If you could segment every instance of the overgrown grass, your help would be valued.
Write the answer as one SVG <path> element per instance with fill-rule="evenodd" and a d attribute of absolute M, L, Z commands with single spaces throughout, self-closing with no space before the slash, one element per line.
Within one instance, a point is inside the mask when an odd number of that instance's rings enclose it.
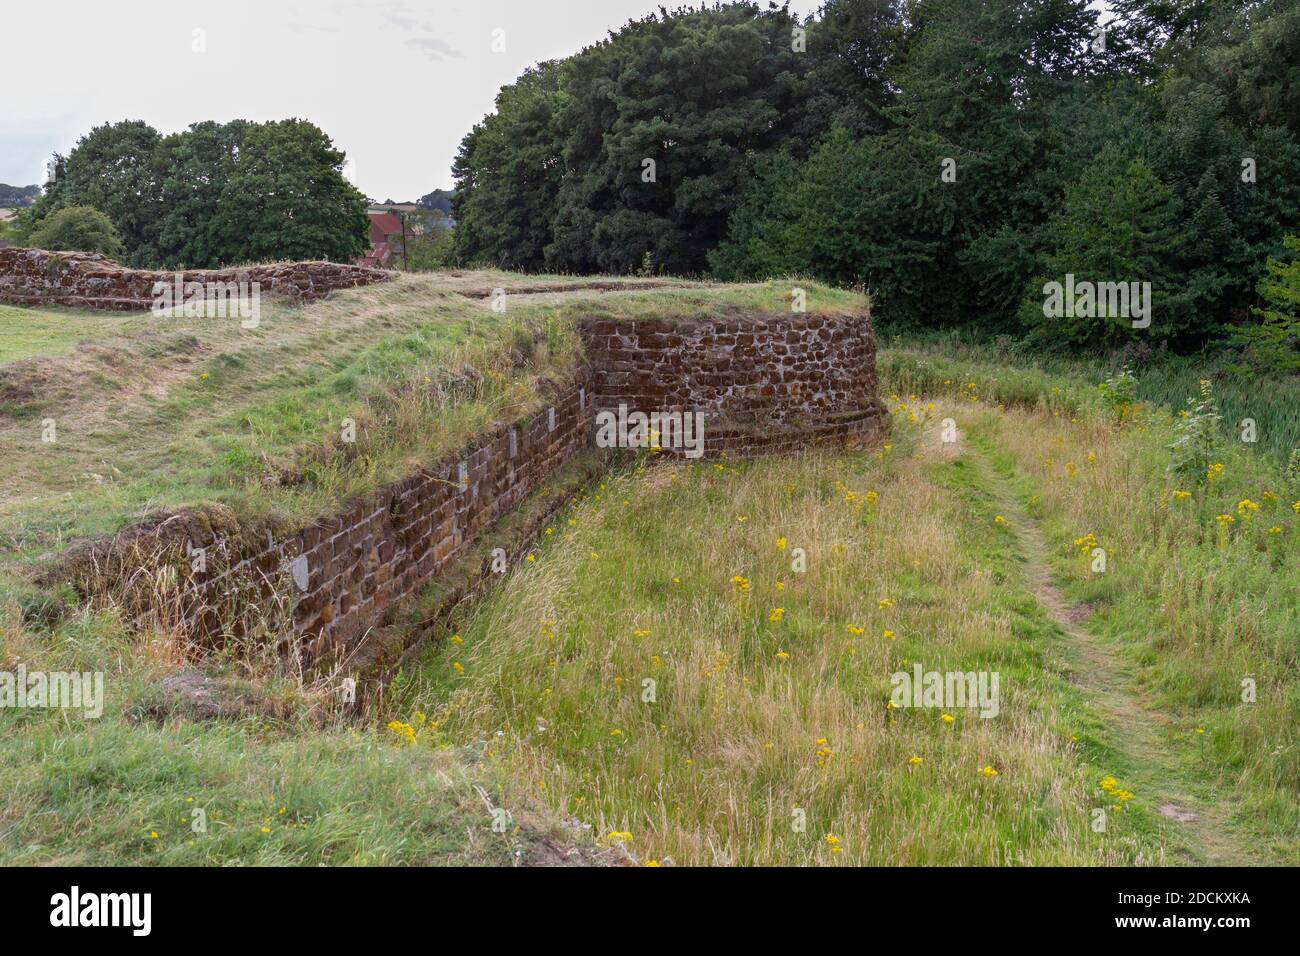
<path fill-rule="evenodd" d="M 1074 598 L 1095 608 L 1091 629 L 1121 647 L 1157 709 L 1169 714 L 1189 753 L 1188 778 L 1207 777 L 1228 789 L 1240 821 L 1275 853 L 1294 856 L 1300 817 L 1300 637 L 1296 625 L 1300 618 L 1300 484 L 1289 480 L 1268 460 L 1224 442 L 1217 479 L 1202 483 L 1166 474 L 1172 422 L 1164 412 L 1152 412 L 1137 424 L 1119 428 L 1098 418 L 1077 424 L 1012 411 L 1002 415 L 981 414 L 969 422 L 975 434 L 986 436 L 1028 480 L 1028 501 L 1042 519 L 1056 546 L 1056 569 Z M 1094 572 L 1093 546 L 1105 549 L 1105 572 Z"/>
<path fill-rule="evenodd" d="M 1095 386 L 1119 369 L 1124 360 L 1121 355 L 1110 361 L 1088 356 L 1057 357 L 1022 351 L 1007 336 L 994 339 L 937 333 L 932 335 L 882 336 L 881 375 L 901 392 L 921 391 L 929 395 L 960 394 L 971 379 L 982 385 L 981 394 L 994 404 L 1040 405 L 1068 412 L 1096 404 Z M 1236 442 L 1283 465 L 1300 445 L 1300 378 L 1293 376 L 1268 376 L 1265 382 L 1224 353 L 1182 356 L 1159 352 L 1130 364 L 1137 379 L 1137 399 L 1177 414 L 1199 392 L 1199 380 L 1210 379 L 1222 415 L 1221 428 L 1225 440 Z M 1254 441 L 1242 442 L 1247 418 L 1254 422 Z"/>
<path fill-rule="evenodd" d="M 427 712 L 430 743 L 480 741 L 521 787 L 632 847 L 644 859 L 690 864 L 1136 863 L 1160 860 L 1159 821 L 1141 802 L 1119 815 L 1109 839 L 1090 833 L 1087 812 L 1102 769 L 1088 764 L 1089 754 L 1102 752 L 1071 688 L 1050 663 L 1055 630 L 1018 580 L 1009 539 L 970 482 L 949 482 L 951 465 L 925 463 L 909 454 L 914 439 L 901 433 L 879 452 L 730 465 L 662 466 L 609 479 L 557 526 L 531 561 L 515 572 L 395 689 L 394 713 Z M 999 671 L 1002 697 L 999 716 L 988 720 L 964 709 L 889 709 L 891 675 L 919 663 L 927 670 Z M 797 547 L 807 554 L 807 572 L 793 570 Z"/>
<path fill-rule="evenodd" d="M 1071 596 L 1097 609 L 1088 626 L 1123 649 L 1168 731 L 1175 792 L 1205 793 L 1232 808 L 1227 823 L 1251 860 L 1294 861 L 1300 794 L 1297 790 L 1297 528 L 1300 493 L 1269 458 L 1224 443 L 1222 476 L 1183 499 L 1165 472 L 1173 419 L 1155 408 L 1120 427 L 1097 405 L 1094 383 L 1026 370 L 999 377 L 960 361 L 921 364 L 922 379 L 905 362 L 885 365 L 899 435 L 880 453 L 734 465 L 665 466 L 611 479 L 555 528 L 538 552 L 405 678 L 394 701 L 394 715 L 417 709 L 431 716 L 419 739 L 435 744 L 479 741 L 518 785 L 650 858 L 687 863 L 1099 863 L 1198 860 L 1204 849 L 1157 812 L 1161 793 L 1139 793 L 1117 812 L 1097 781 L 1142 777 L 1142 757 L 1062 673 L 1071 652 L 1026 588 L 1014 533 L 999 524 L 992 478 L 962 459 L 928 462 L 911 457 L 912 430 L 948 417 L 985 450 L 1045 529 Z M 918 661 L 933 670 L 997 670 L 1005 695 L 1000 719 L 887 709 L 889 675 Z M 1091 532 L 1107 547 L 1107 573 L 1093 574 L 1078 542 Z M 1111 809 L 1106 835 L 1091 833 L 1086 822 L 1098 805 Z M 1222 535 L 1219 514 L 1242 515 L 1246 498 L 1262 504 Z M 810 556 L 806 575 L 789 568 L 795 546 Z M 1242 700 L 1247 677 L 1258 686 L 1254 701 Z M 790 826 L 799 810 L 809 823 L 802 833 Z"/>
<path fill-rule="evenodd" d="M 24 626 L 12 606 L 0 609 L 0 672 L 102 672 L 104 710 L 96 717 L 77 710 L 0 707 L 0 865 L 508 865 L 548 858 L 560 847 L 596 859 L 591 840 L 563 826 L 533 800 L 508 805 L 509 817 L 496 819 L 503 789 L 473 747 L 433 751 L 404 747 L 388 728 L 348 719 L 335 702 L 338 687 L 301 687 L 283 679 L 250 684 L 266 711 L 237 719 L 195 720 L 163 694 L 158 682 L 180 665 L 177 640 L 163 633 L 131 634 L 111 612 L 77 614 L 47 629 Z M 225 669 L 219 660 L 208 660 L 205 670 L 220 677 Z"/>

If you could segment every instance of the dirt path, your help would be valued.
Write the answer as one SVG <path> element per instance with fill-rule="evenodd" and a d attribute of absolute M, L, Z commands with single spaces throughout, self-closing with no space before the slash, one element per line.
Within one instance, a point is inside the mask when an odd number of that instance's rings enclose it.
<path fill-rule="evenodd" d="M 987 458 L 972 443 L 960 441 L 961 451 L 989 481 L 998 508 L 1016 535 L 1025 564 L 1025 585 L 1065 635 L 1063 657 L 1071 682 L 1085 691 L 1092 708 L 1110 730 L 1110 743 L 1127 756 L 1133 768 L 1124 786 L 1138 793 L 1167 819 L 1186 847 L 1176 849 L 1174 861 L 1221 866 L 1267 864 L 1257 849 L 1230 828 L 1230 803 L 1197 776 L 1197 755 L 1184 728 L 1175 728 L 1167 715 L 1150 707 L 1144 699 L 1150 694 L 1137 683 L 1115 648 L 1090 633 L 1083 625 L 1092 612 L 1088 606 L 1071 604 L 1053 580 L 1046 536 Z"/>

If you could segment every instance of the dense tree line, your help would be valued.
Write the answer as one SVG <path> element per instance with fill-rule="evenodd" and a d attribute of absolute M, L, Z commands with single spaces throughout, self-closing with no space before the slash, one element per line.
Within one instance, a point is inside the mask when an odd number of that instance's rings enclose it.
<path fill-rule="evenodd" d="M 1283 237 L 1300 230 L 1300 5 L 1294 0 L 1114 0 L 1106 25 L 1084 0 L 829 0 L 816 16 L 800 22 L 784 9 L 747 3 L 659 12 L 630 24 L 567 60 L 542 63 L 499 92 L 495 111 L 465 137 L 455 167 L 456 250 L 461 259 L 528 270 L 626 272 L 649 269 L 733 279 L 799 274 L 871 289 L 881 319 L 900 324 L 974 323 L 1056 343 L 1112 344 L 1137 335 L 1191 346 L 1251 320 L 1269 257 L 1292 258 Z M 1137 330 L 1127 317 L 1044 316 L 1044 286 L 1069 274 L 1081 282 L 1150 282 L 1151 327 Z"/>
<path fill-rule="evenodd" d="M 17 231 L 20 242 L 42 234 L 44 222 L 62 209 L 88 207 L 104 214 L 120 237 L 123 261 L 138 267 L 205 268 L 276 259 L 323 259 L 347 262 L 360 256 L 367 246 L 366 199 L 341 175 L 345 157 L 322 130 L 303 120 L 260 123 L 237 120 L 228 123 L 200 122 L 179 133 L 164 137 L 140 120 L 101 125 L 79 140 L 67 157 L 55 157 L 56 175 L 43 194 L 18 217 Z"/>

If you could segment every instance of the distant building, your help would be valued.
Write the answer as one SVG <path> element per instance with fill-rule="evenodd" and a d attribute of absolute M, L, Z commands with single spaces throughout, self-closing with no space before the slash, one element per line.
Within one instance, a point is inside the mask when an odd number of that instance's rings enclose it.
<path fill-rule="evenodd" d="M 394 257 L 400 249 L 403 235 L 402 220 L 398 214 L 381 207 L 371 207 L 368 211 L 370 222 L 370 249 L 367 254 L 357 261 L 357 264 L 374 268 L 393 268 Z"/>

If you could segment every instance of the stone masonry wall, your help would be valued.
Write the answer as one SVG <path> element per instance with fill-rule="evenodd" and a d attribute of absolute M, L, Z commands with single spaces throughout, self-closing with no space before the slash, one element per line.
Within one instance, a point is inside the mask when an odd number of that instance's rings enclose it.
<path fill-rule="evenodd" d="M 248 534 L 223 534 L 222 521 L 202 520 L 193 513 L 129 531 L 97 546 L 97 554 L 77 556 L 78 567 L 95 569 L 89 593 L 111 591 L 139 623 L 151 619 L 185 627 L 198 642 L 223 632 L 237 637 L 252 630 L 260 618 L 283 636 L 283 652 L 292 638 L 302 661 L 309 666 L 328 655 L 350 651 L 387 610 L 409 597 L 467 550 L 479 534 L 536 489 L 587 442 L 592 427 L 589 382 L 584 379 L 558 393 L 543 411 L 482 437 L 461 452 L 349 505 L 346 511 L 295 530 L 266 529 L 263 544 L 250 548 Z M 158 591 L 158 574 L 138 574 L 140 567 L 177 568 L 175 592 Z"/>
<path fill-rule="evenodd" d="M 150 309 L 155 299 L 154 283 L 174 284 L 177 273 L 127 269 L 98 254 L 61 252 L 22 248 L 4 248 L 0 250 L 0 303 L 31 306 L 54 306 L 117 311 L 142 311 Z M 375 283 L 391 278 L 392 273 L 346 264 L 322 262 L 298 262 L 214 270 L 193 270 L 181 273 L 183 282 L 219 283 L 258 282 L 261 294 L 300 302 L 320 299 L 337 290 Z"/>
<path fill-rule="evenodd" d="M 622 403 L 632 411 L 703 412 L 705 455 L 739 455 L 794 451 L 814 441 L 855 442 L 873 437 L 884 428 L 885 408 L 878 396 L 874 338 L 867 313 L 818 315 L 792 314 L 745 315 L 695 321 L 663 319 L 635 321 L 591 320 L 579 327 L 593 372 L 593 396 L 598 410 L 614 410 Z"/>

